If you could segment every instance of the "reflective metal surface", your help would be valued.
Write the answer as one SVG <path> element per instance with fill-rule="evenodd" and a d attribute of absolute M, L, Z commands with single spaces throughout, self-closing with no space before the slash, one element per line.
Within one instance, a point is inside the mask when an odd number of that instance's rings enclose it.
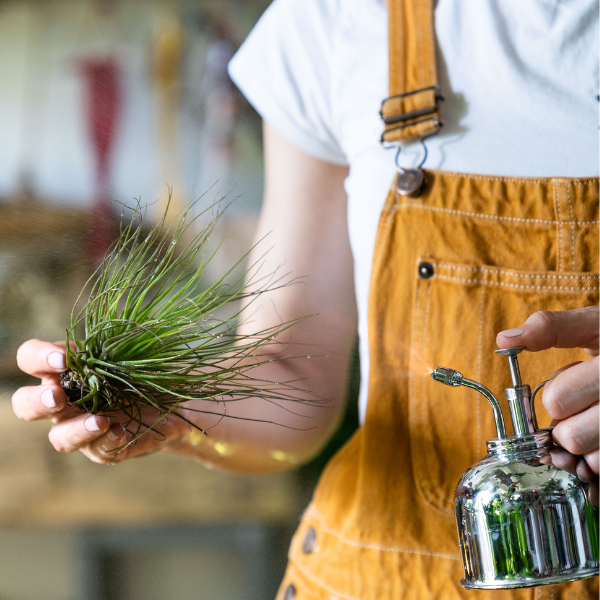
<path fill-rule="evenodd" d="M 488 455 L 463 474 L 455 492 L 454 503 L 465 576 L 461 583 L 465 588 L 500 589 L 537 586 L 565 582 L 599 575 L 598 511 L 588 502 L 588 486 L 574 475 L 540 461 L 554 447 L 550 430 L 538 430 L 534 403 L 535 395 L 546 382 L 537 386 L 532 395 L 529 385 L 522 385 L 517 356 L 525 348 L 517 347 L 495 351 L 507 357 L 513 386 L 504 390 L 509 406 L 514 435 L 507 437 L 498 399 L 486 387 L 449 368 L 436 367 L 431 375 L 433 379 L 451 387 L 467 386 L 483 394 L 493 408 L 498 438 L 487 442 Z"/>
<path fill-rule="evenodd" d="M 481 384 L 473 380 L 466 378 L 458 371 L 438 366 L 434 370 L 431 374 L 432 379 L 453 387 L 460 386 L 468 387 L 477 391 L 484 395 L 489 402 L 493 410 L 497 434 L 498 438 L 502 438 L 506 437 L 504 418 L 498 401 L 491 391 Z"/>
<path fill-rule="evenodd" d="M 508 358 L 509 367 L 511 375 L 513 386 L 517 387 L 522 385 L 520 371 L 517 358 L 516 359 L 517 355 L 527 348 L 523 346 L 513 347 L 514 348 L 502 349 L 496 350 L 495 353 L 505 356 Z"/>
<path fill-rule="evenodd" d="M 398 176 L 396 182 L 397 193 L 402 196 L 415 197 L 419 196 L 424 186 L 425 181 L 423 172 L 418 168 L 414 169 L 404 169 Z"/>
<path fill-rule="evenodd" d="M 466 588 L 499 589 L 535 586 L 568 581 L 598 575 L 598 511 L 588 503 L 586 486 L 574 475 L 550 465 L 542 464 L 539 459 L 553 446 L 550 431 L 540 431 L 526 436 L 514 436 L 488 441 L 488 455 L 476 464 L 462 476 L 455 493 L 455 507 L 460 545 L 466 577 L 460 582 Z"/>
<path fill-rule="evenodd" d="M 536 431 L 535 418 L 533 415 L 531 405 L 531 390 L 529 385 L 511 387 L 505 390 L 505 395 L 508 402 L 514 434 L 517 435 L 527 435 Z"/>

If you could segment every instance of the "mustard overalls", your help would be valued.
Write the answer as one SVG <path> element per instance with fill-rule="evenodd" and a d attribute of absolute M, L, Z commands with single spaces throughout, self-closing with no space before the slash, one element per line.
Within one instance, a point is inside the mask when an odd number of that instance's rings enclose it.
<path fill-rule="evenodd" d="M 369 300 L 369 332 L 370 364 L 368 404 L 365 423 L 328 464 L 291 544 L 288 568 L 277 600 L 458 600 L 550 600 L 598 598 L 598 578 L 551 586 L 503 591 L 467 591 L 458 584 L 463 574 L 453 507 L 453 492 L 462 472 L 485 455 L 485 440 L 496 436 L 492 413 L 483 397 L 464 388 L 447 389 L 431 380 L 423 364 L 449 366 L 497 391 L 507 386 L 505 362 L 494 354 L 496 333 L 522 322 L 537 309 L 565 310 L 598 304 L 598 178 L 530 179 L 425 171 L 425 185 L 417 196 L 400 195 L 397 177 L 393 182 L 381 215 L 376 242 Z M 432 2 L 428 0 L 389 0 L 390 97 L 383 102 L 382 115 L 386 123 L 383 139 L 389 142 L 432 135 L 439 127 Z M 554 350 L 520 355 L 522 367 L 532 381 L 541 381 L 562 365 L 588 357 L 582 350 Z M 550 420 L 541 418 L 540 427 L 547 427 Z"/>

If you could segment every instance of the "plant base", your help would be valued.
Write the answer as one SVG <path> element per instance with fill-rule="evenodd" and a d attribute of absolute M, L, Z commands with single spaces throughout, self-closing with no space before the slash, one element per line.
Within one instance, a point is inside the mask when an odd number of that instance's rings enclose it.
<path fill-rule="evenodd" d="M 68 370 L 60 374 L 60 384 L 67 396 L 69 402 L 75 402 L 90 391 L 85 385 L 82 393 L 82 381 L 72 369 L 68 369 Z"/>

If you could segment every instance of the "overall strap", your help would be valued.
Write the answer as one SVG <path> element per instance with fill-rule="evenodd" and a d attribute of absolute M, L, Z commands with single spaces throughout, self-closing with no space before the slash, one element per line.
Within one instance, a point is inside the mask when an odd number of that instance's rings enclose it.
<path fill-rule="evenodd" d="M 389 97 L 382 102 L 381 115 L 385 128 L 381 138 L 381 142 L 395 142 L 428 136 L 436 132 L 440 126 L 438 103 L 442 98 L 438 84 L 435 55 L 434 0 L 388 0 L 389 36 Z"/>

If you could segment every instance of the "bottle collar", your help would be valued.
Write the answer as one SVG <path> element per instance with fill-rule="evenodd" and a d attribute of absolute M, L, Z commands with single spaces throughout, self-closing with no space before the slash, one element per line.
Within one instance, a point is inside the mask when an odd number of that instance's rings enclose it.
<path fill-rule="evenodd" d="M 490 439 L 486 442 L 488 453 L 493 454 L 506 454 L 544 451 L 541 453 L 547 453 L 553 446 L 552 433 L 552 429 L 546 429 L 523 435 L 514 435 L 501 438 Z"/>

